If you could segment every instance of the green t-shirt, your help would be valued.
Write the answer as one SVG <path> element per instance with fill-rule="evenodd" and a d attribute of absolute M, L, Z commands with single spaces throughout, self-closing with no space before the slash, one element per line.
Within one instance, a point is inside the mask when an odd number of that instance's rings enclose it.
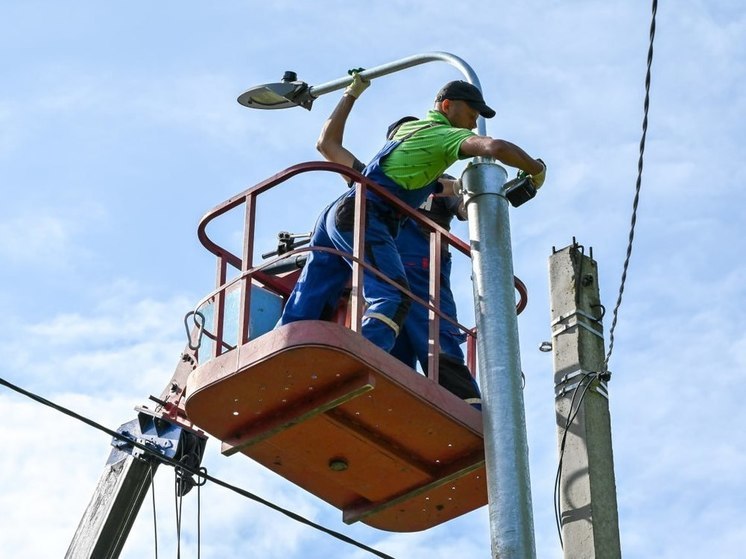
<path fill-rule="evenodd" d="M 425 128 L 416 133 L 401 144 L 383 161 L 382 167 L 385 174 L 404 189 L 411 190 L 422 188 L 438 178 L 456 161 L 468 157 L 458 154 L 463 140 L 475 134 L 470 130 L 453 127 L 445 116 L 437 111 L 431 110 L 423 120 L 407 122 L 401 126 L 395 135 L 394 139 L 402 138 L 414 130 L 421 128 L 427 123 L 435 122 L 440 124 Z"/>

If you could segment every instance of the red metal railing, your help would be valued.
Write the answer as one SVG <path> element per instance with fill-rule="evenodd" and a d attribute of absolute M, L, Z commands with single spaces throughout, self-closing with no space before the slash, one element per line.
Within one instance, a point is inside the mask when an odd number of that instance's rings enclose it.
<path fill-rule="evenodd" d="M 332 252 L 352 261 L 350 315 L 350 328 L 359 333 L 364 309 L 362 293 L 364 269 L 376 275 L 411 298 L 415 304 L 425 305 L 430 314 L 430 353 L 428 366 L 431 379 L 437 381 L 440 320 L 447 320 L 467 334 L 468 367 L 474 372 L 476 331 L 457 322 L 440 311 L 440 285 L 441 247 L 448 246 L 470 257 L 469 245 L 352 169 L 338 164 L 325 162 L 308 162 L 295 165 L 232 197 L 205 214 L 198 227 L 198 236 L 202 244 L 217 257 L 216 289 L 199 302 L 197 309 L 208 303 L 214 304 L 214 331 L 205 330 L 204 334 L 215 341 L 212 358 L 233 347 L 224 340 L 226 294 L 228 289 L 240 289 L 237 344 L 242 345 L 250 340 L 249 321 L 251 305 L 251 282 L 280 295 L 286 299 L 292 285 L 263 271 L 281 260 L 313 250 Z M 355 218 L 353 251 L 352 255 L 322 247 L 303 247 L 285 253 L 254 266 L 254 239 L 258 196 L 300 174 L 314 171 L 322 171 L 340 174 L 359 183 L 355 199 Z M 387 201 L 400 213 L 416 221 L 430 232 L 430 284 L 429 301 L 424 301 L 366 264 L 363 258 L 366 194 L 368 188 Z M 218 218 L 241 206 L 245 206 L 242 254 L 238 255 L 213 241 L 207 234 L 207 226 Z M 524 284 L 516 277 L 515 282 L 520 295 L 517 312 L 521 312 L 526 305 L 527 292 Z M 235 278 L 228 280 L 228 266 L 235 268 L 240 273 Z"/>

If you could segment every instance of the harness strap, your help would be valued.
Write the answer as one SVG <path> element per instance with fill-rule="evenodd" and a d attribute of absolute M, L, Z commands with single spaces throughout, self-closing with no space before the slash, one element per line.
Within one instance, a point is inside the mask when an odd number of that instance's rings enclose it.
<path fill-rule="evenodd" d="M 420 131 L 431 128 L 437 126 L 444 126 L 444 123 L 436 122 L 431 121 L 420 127 L 412 131 L 400 139 L 395 141 L 402 143 L 410 138 Z"/>

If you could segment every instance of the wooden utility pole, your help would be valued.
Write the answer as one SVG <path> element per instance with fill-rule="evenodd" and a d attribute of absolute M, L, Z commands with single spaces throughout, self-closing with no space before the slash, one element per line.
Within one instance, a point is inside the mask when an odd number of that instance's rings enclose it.
<path fill-rule="evenodd" d="M 591 256 L 586 256 L 582 246 L 573 241 L 573 245 L 558 251 L 554 250 L 549 262 L 553 361 L 554 365 L 555 401 L 560 457 L 558 476 L 558 512 L 565 558 L 617 558 L 621 556 L 607 386 L 608 374 L 604 374 L 604 338 L 601 320 L 605 311 L 600 302 L 597 264 Z"/>

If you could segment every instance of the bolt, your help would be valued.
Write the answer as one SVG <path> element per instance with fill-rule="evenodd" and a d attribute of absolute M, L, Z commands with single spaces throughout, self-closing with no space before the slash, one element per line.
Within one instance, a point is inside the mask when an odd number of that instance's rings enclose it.
<path fill-rule="evenodd" d="M 336 472 L 344 471 L 348 469 L 348 463 L 346 459 L 342 458 L 334 458 L 329 461 L 329 468 L 333 471 L 338 471 Z"/>

